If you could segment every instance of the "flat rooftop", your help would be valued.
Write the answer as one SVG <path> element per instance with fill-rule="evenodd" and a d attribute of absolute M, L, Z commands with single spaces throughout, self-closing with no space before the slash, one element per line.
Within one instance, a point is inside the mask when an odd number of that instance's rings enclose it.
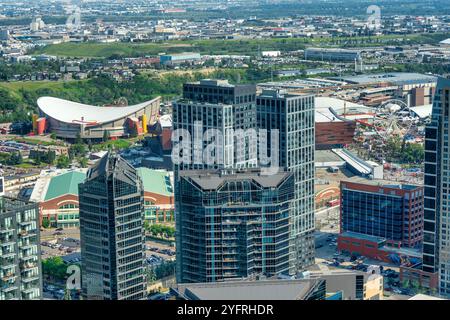
<path fill-rule="evenodd" d="M 434 76 L 416 73 L 396 72 L 390 73 L 368 74 L 357 75 L 355 76 L 331 77 L 330 79 L 344 81 L 353 84 L 383 83 L 387 82 L 392 83 L 398 85 L 408 84 L 423 83 L 428 83 L 437 82 L 437 77 Z"/>
<path fill-rule="evenodd" d="M 273 188 L 279 186 L 285 179 L 293 174 L 282 170 L 275 174 L 265 175 L 261 173 L 261 170 L 257 169 L 255 170 L 234 171 L 222 170 L 212 170 L 207 171 L 197 170 L 188 170 L 180 172 L 180 177 L 188 178 L 195 182 L 198 186 L 204 190 L 215 190 L 227 181 L 235 181 L 252 180 L 265 188 Z"/>
<path fill-rule="evenodd" d="M 342 180 L 342 183 L 349 182 L 347 183 L 352 183 L 363 184 L 373 186 L 377 186 L 385 188 L 401 190 L 414 190 L 421 187 L 420 185 L 406 184 L 396 183 L 392 181 L 388 180 L 374 179 L 376 180 L 364 179 L 352 179 L 350 180 Z"/>
<path fill-rule="evenodd" d="M 340 234 L 340 236 L 358 239 L 365 240 L 376 243 L 380 244 L 386 241 L 386 239 L 381 237 L 373 236 L 359 233 L 347 231 Z"/>
<path fill-rule="evenodd" d="M 323 163 L 332 162 L 341 162 L 343 161 L 340 157 L 330 150 L 316 150 L 315 153 L 315 162 Z"/>
<path fill-rule="evenodd" d="M 194 300 L 283 300 L 301 300 L 310 290 L 318 280 L 314 279 L 302 279 L 300 280 L 271 280 L 249 281 L 232 281 L 209 284 L 182 284 L 178 285 L 178 291 L 187 297 Z"/>

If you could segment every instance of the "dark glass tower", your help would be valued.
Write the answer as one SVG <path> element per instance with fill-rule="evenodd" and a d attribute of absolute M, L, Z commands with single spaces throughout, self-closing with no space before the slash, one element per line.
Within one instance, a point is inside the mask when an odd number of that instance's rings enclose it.
<path fill-rule="evenodd" d="M 110 152 L 88 171 L 86 182 L 79 184 L 80 222 L 82 265 L 82 291 L 85 298 L 93 300 L 138 300 L 146 298 L 145 254 L 143 220 L 143 188 L 141 180 L 136 171 L 132 166 L 119 156 Z"/>
<path fill-rule="evenodd" d="M 432 116 L 431 122 L 426 126 L 425 153 L 425 172 L 424 229 L 423 252 L 423 270 L 430 273 L 439 272 L 439 292 L 442 296 L 450 297 L 450 158 L 449 143 L 450 83 L 450 79 L 439 78 L 433 103 Z"/>

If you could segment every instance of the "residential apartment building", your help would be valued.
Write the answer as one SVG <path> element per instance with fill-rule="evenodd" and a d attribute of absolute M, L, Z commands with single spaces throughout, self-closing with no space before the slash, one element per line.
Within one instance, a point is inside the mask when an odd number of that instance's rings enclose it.
<path fill-rule="evenodd" d="M 206 276 L 205 263 L 197 259 L 191 263 L 202 263 L 204 265 L 192 268 L 203 268 L 203 270 L 195 269 L 192 275 L 187 275 L 184 264 L 185 258 L 184 254 L 188 253 L 184 236 L 186 219 L 190 219 L 187 212 L 182 209 L 188 199 L 183 198 L 181 188 L 182 181 L 181 176 L 182 172 L 188 170 L 215 170 L 229 168 L 248 168 L 257 166 L 257 145 L 254 140 L 255 136 L 245 134 L 256 129 L 256 85 L 233 85 L 224 80 L 213 80 L 205 79 L 198 82 L 183 84 L 183 98 L 173 103 L 173 113 L 172 117 L 174 134 L 172 138 L 173 149 L 175 202 L 177 266 L 177 282 L 190 281 L 204 281 Z M 205 156 L 203 152 L 212 137 L 207 135 L 213 132 L 219 135 L 213 138 L 216 143 L 216 149 L 210 162 Z M 221 275 L 210 277 L 210 281 L 221 279 Z M 239 131 L 243 134 L 236 135 Z"/>
<path fill-rule="evenodd" d="M 294 265 L 291 247 L 291 219 L 290 212 L 294 194 L 294 179 L 292 173 L 280 172 L 274 175 L 264 175 L 256 169 L 251 171 L 215 171 L 201 170 L 180 172 L 180 191 L 177 198 L 179 213 L 177 221 L 177 283 L 188 283 L 217 282 L 235 279 L 253 279 L 259 276 L 272 276 L 284 273 L 290 273 Z"/>
<path fill-rule="evenodd" d="M 145 271 L 145 238 L 143 225 L 144 219 L 144 193 L 141 179 L 134 168 L 119 156 L 109 151 L 105 156 L 101 159 L 88 171 L 86 181 L 79 186 L 80 228 L 82 264 L 82 293 L 85 299 L 94 300 L 139 300 L 145 298 L 147 285 Z"/>
<path fill-rule="evenodd" d="M 292 238 L 294 242 L 294 254 L 296 262 L 296 271 L 299 271 L 314 263 L 315 247 L 313 233 L 315 228 L 314 211 L 314 183 L 315 167 L 314 163 L 315 145 L 315 99 L 313 95 L 292 95 L 279 90 L 264 90 L 257 98 L 257 114 L 258 128 L 267 130 L 267 137 L 270 137 L 274 130 L 279 130 L 279 165 L 281 169 L 285 169 L 294 174 L 295 192 L 294 206 L 291 213 L 293 226 L 292 231 Z M 268 151 L 272 150 L 271 139 L 268 138 Z"/>
<path fill-rule="evenodd" d="M 0 300 L 34 300 L 42 298 L 42 280 L 41 259 L 39 229 L 39 212 L 37 204 L 3 196 L 0 199 Z"/>
<path fill-rule="evenodd" d="M 190 134 L 192 140 L 189 146 L 192 150 L 189 155 L 183 154 L 183 163 L 174 165 L 176 170 L 188 170 L 257 167 L 257 146 L 250 136 L 245 136 L 245 131 L 251 129 L 256 130 L 256 85 L 232 85 L 224 80 L 201 80 L 200 82 L 183 84 L 183 98 L 173 104 L 173 130 L 184 130 Z M 213 163 L 206 163 L 203 158 L 203 151 L 209 143 L 202 138 L 207 138 L 208 130 L 217 130 L 223 135 L 217 139 L 218 150 L 216 156 L 217 161 Z M 244 130 L 243 135 L 236 136 L 237 130 Z M 180 137 L 176 137 L 172 143 L 177 143 Z M 200 142 L 194 150 L 196 141 Z M 199 157 L 195 156 L 198 150 Z"/>

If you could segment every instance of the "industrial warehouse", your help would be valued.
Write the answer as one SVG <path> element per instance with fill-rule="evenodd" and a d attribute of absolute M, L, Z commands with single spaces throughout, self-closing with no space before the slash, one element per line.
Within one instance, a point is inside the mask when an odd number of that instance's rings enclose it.
<path fill-rule="evenodd" d="M 85 139 L 100 139 L 104 138 L 106 134 L 109 138 L 113 139 L 121 137 L 129 137 L 147 133 L 148 125 L 156 121 L 159 112 L 160 102 L 160 96 L 154 99 L 137 105 L 129 106 L 92 106 L 51 97 L 41 97 L 37 102 L 42 117 L 35 116 L 33 120 L 33 127 L 35 132 L 39 135 L 48 132 L 54 133 L 57 137 L 67 139 L 74 139 L 78 137 Z"/>

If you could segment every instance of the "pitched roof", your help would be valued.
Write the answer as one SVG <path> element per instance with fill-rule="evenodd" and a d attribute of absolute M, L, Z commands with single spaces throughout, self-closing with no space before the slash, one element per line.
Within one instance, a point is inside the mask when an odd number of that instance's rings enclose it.
<path fill-rule="evenodd" d="M 169 175 L 166 171 L 154 170 L 142 167 L 137 169 L 138 174 L 141 178 L 143 183 L 144 191 L 162 195 L 167 196 L 173 196 L 173 190 Z"/>
<path fill-rule="evenodd" d="M 78 184 L 83 183 L 86 177 L 86 174 L 81 172 L 73 171 L 74 172 L 69 172 L 52 178 L 49 184 L 47 192 L 44 200 L 47 201 L 59 197 L 63 195 L 68 194 L 78 195 Z"/>

